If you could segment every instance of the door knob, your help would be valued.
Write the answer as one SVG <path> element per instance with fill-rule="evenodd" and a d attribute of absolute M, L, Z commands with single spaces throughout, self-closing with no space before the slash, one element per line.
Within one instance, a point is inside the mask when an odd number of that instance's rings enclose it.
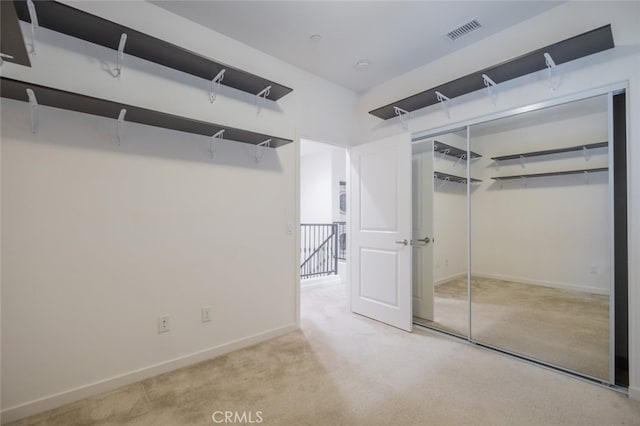
<path fill-rule="evenodd" d="M 409 243 L 410 242 L 406 239 L 402 239 L 404 240 L 399 240 L 395 241 L 397 245 L 398 244 L 401 244 L 405 246 L 407 246 Z"/>
<path fill-rule="evenodd" d="M 431 242 L 431 238 L 427 237 L 424 238 L 420 239 L 419 239 L 416 241 L 422 242 L 426 244 L 430 243 Z"/>

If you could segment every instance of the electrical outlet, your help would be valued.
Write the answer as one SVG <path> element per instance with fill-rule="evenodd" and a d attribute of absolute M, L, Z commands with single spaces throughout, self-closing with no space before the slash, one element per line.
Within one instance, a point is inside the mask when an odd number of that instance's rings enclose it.
<path fill-rule="evenodd" d="M 170 331 L 170 317 L 167 315 L 163 315 L 165 316 L 160 316 L 158 319 L 158 333 L 162 333 Z"/>
<path fill-rule="evenodd" d="M 598 267 L 596 266 L 591 266 L 589 270 L 590 274 L 596 275 L 598 272 Z"/>
<path fill-rule="evenodd" d="M 211 306 L 206 306 L 202 307 L 202 322 L 207 322 L 211 321 Z"/>
<path fill-rule="evenodd" d="M 449 266 L 449 260 L 448 257 L 445 261 L 445 266 Z"/>

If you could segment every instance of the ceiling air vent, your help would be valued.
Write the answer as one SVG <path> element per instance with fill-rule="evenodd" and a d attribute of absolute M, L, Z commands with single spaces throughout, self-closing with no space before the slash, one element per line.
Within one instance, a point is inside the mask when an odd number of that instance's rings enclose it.
<path fill-rule="evenodd" d="M 475 19 L 468 22 L 453 29 L 445 34 L 447 38 L 449 38 L 452 42 L 482 27 L 480 23 Z"/>

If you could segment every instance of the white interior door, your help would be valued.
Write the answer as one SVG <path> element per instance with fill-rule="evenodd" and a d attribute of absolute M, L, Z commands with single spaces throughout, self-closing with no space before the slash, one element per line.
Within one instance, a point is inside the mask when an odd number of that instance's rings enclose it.
<path fill-rule="evenodd" d="M 413 315 L 417 317 L 432 321 L 434 317 L 434 294 L 433 271 L 433 258 L 434 254 L 433 241 L 433 163 L 432 144 L 430 144 L 428 152 L 417 153 L 412 155 L 412 199 L 413 221 L 412 246 L 413 258 L 412 264 L 413 270 L 412 280 L 413 284 Z"/>
<path fill-rule="evenodd" d="M 412 331 L 411 266 L 411 143 L 409 134 L 405 133 L 355 147 L 350 150 L 350 219 L 351 307 L 352 311 L 408 331 Z"/>

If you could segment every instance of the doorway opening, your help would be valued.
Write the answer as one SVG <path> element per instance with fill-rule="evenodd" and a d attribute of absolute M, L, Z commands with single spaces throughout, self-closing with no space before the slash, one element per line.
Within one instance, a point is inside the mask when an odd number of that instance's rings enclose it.
<path fill-rule="evenodd" d="M 347 192 L 346 187 L 347 175 L 346 148 L 301 138 L 300 147 L 300 275 L 302 288 L 333 285 L 344 285 L 346 281 L 347 243 Z"/>

